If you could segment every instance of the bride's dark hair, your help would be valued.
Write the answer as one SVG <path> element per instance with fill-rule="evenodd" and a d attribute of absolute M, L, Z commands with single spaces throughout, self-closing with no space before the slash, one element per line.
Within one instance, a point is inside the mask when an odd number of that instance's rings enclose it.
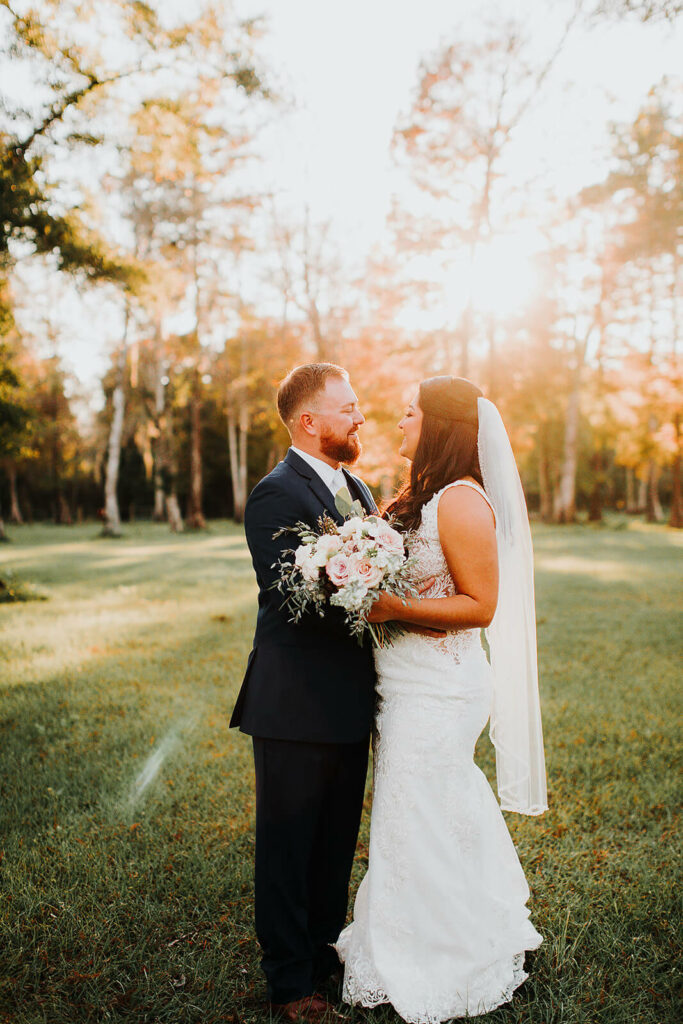
<path fill-rule="evenodd" d="M 420 436 L 410 470 L 409 480 L 383 514 L 395 516 L 404 530 L 416 529 L 420 524 L 422 507 L 445 485 L 466 476 L 470 476 L 483 486 L 478 454 L 478 419 L 477 400 L 484 393 L 467 379 L 448 376 L 428 378 L 420 384 L 418 402 L 423 415 Z"/>

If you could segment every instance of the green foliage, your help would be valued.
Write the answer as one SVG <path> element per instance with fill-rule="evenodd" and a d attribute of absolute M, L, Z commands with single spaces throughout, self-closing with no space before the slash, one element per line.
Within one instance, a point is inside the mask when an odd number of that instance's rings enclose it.
<path fill-rule="evenodd" d="M 354 501 L 347 487 L 341 487 L 335 496 L 335 505 L 338 512 L 343 518 L 354 516 L 365 517 L 365 512 L 362 503 L 358 500 Z"/>
<path fill-rule="evenodd" d="M 250 741 L 226 724 L 250 648 L 256 605 L 251 562 L 240 530 L 218 523 L 210 535 L 169 536 L 165 526 L 131 527 L 122 542 L 95 540 L 93 528 L 75 527 L 67 542 L 56 528 L 25 528 L 12 548 L 13 565 L 50 588 L 56 600 L 29 608 L 7 607 L 0 614 L 3 718 L 0 724 L 0 1021 L 22 1024 L 43 1020 L 76 1024 L 104 1020 L 261 1024 L 268 1019 L 253 927 L 253 773 Z M 543 946 L 528 959 L 529 979 L 506 1007 L 478 1019 L 486 1024 L 678 1024 L 676 992 L 678 905 L 677 782 L 680 641 L 676 534 L 659 529 L 598 530 L 570 527 L 535 530 L 541 685 L 551 810 L 540 818 L 506 816 L 531 887 L 531 918 L 544 936 Z M 366 1011 L 339 1007 L 343 1019 L 358 1024 L 401 1024 L 389 1008 Z M 351 885 L 354 893 L 368 861 L 370 786 Z M 492 779 L 491 745 L 482 738 L 476 759 Z"/>
<path fill-rule="evenodd" d="M 8 342 L 0 340 L 0 459 L 17 454 L 25 434 L 30 416 L 21 392 L 21 381 L 13 364 L 13 351 Z"/>
<path fill-rule="evenodd" d="M 129 260 L 119 258 L 102 240 L 89 233 L 75 212 L 62 215 L 55 212 L 48 187 L 44 183 L 43 160 L 40 156 L 27 157 L 16 139 L 3 133 L 0 139 L 0 265 L 11 265 L 11 242 L 28 243 L 35 254 L 54 254 L 58 270 L 81 273 L 90 281 L 107 280 L 129 285 L 139 279 L 140 273 Z"/>

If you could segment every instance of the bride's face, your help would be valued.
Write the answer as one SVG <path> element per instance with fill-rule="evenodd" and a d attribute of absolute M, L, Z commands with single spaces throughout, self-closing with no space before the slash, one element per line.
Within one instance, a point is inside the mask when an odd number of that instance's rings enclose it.
<path fill-rule="evenodd" d="M 403 439 L 399 450 L 399 454 L 406 458 L 412 460 L 416 452 L 420 436 L 423 417 L 423 413 L 418 404 L 418 394 L 417 392 L 398 425 L 403 434 Z"/>

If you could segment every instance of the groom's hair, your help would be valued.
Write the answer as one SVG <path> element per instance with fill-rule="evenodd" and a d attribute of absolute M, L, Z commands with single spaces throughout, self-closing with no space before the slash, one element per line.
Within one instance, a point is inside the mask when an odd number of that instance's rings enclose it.
<path fill-rule="evenodd" d="M 277 406 L 279 415 L 286 427 L 290 429 L 295 418 L 302 406 L 312 400 L 325 386 L 328 379 L 332 377 L 337 377 L 349 381 L 348 373 L 344 368 L 332 363 L 323 362 L 306 364 L 296 367 L 289 372 L 279 385 L 277 396 Z"/>

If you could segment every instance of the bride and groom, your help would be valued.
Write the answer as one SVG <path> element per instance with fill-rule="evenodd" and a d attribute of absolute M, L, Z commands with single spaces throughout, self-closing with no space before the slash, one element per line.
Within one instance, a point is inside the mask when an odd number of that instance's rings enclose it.
<path fill-rule="evenodd" d="M 370 611 L 371 621 L 401 620 L 406 632 L 390 647 L 374 650 L 350 637 L 340 608 L 289 622 L 276 589 L 278 556 L 293 543 L 281 529 L 303 522 L 314 525 L 324 512 L 341 524 L 334 497 L 343 487 L 371 513 L 377 510 L 369 488 L 345 468 L 361 454 L 357 430 L 365 423 L 345 370 L 323 362 L 295 368 L 279 386 L 278 411 L 293 440 L 286 457 L 252 490 L 244 522 L 260 591 L 254 645 L 231 722 L 253 738 L 256 784 L 255 912 L 270 1007 L 288 1020 L 327 1020 L 332 1007 L 319 992 L 343 970 L 343 1000 L 366 1007 L 390 1002 L 405 1021 L 430 1024 L 490 1011 L 508 1000 L 524 979 L 524 953 L 542 942 L 526 910 L 528 887 L 496 799 L 473 759 L 475 742 L 490 717 L 501 807 L 533 815 L 546 808 L 545 773 L 537 683 L 531 542 L 524 498 L 507 435 L 496 409 L 469 380 L 443 376 L 423 381 L 399 424 L 403 437 L 399 452 L 412 463 L 409 481 L 388 509 L 410 533 L 418 595 L 405 603 L 385 593 Z M 353 922 L 345 928 L 349 880 L 362 813 L 370 733 L 374 731 L 374 784 L 368 869 L 356 896 Z M 487 627 L 488 659 L 481 645 L 481 627 Z"/>

